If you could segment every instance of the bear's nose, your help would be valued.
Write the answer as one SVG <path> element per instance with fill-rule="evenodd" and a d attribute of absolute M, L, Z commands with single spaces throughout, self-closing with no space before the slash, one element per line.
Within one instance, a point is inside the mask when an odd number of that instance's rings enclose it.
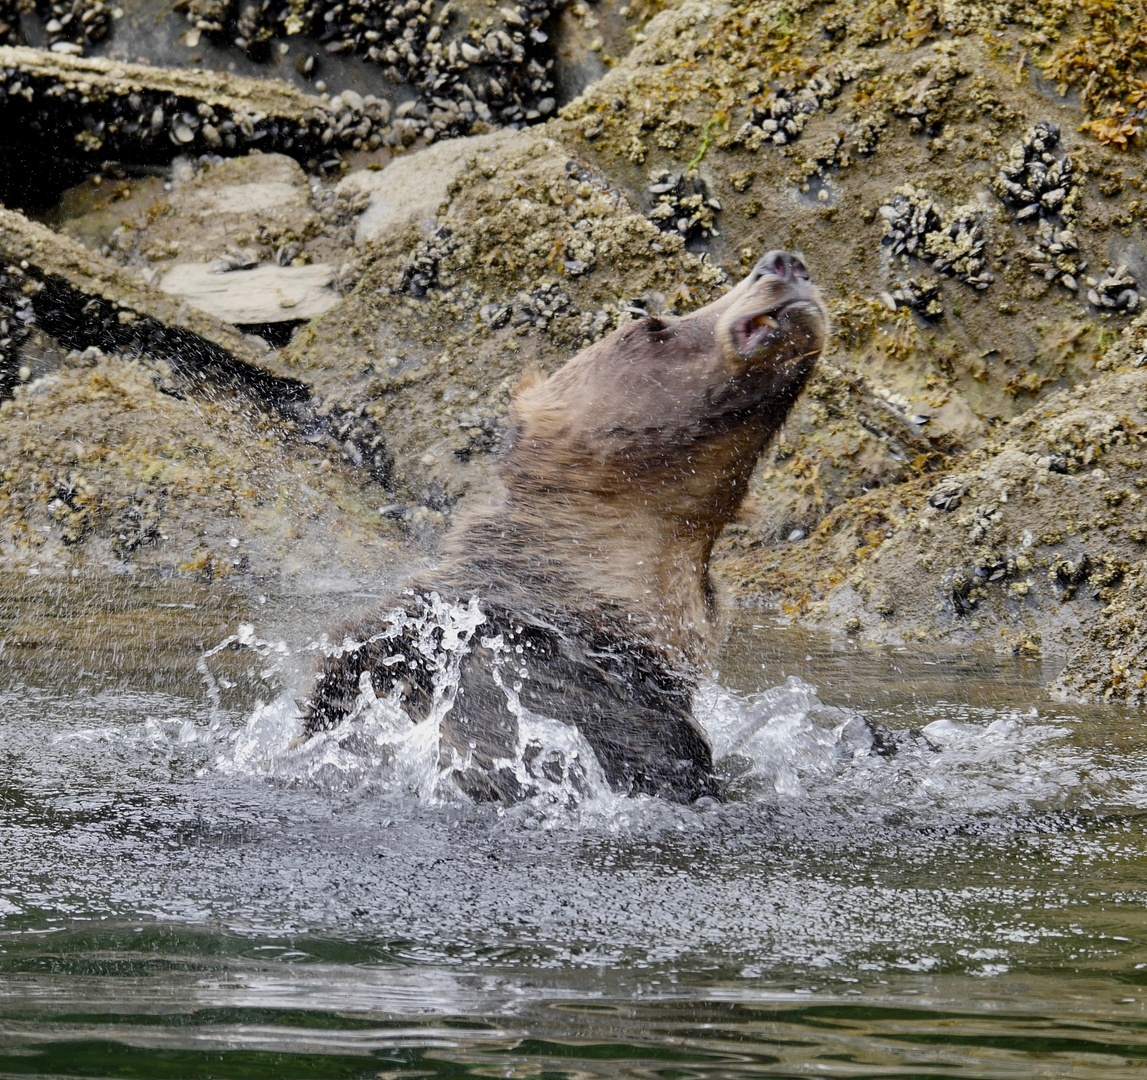
<path fill-rule="evenodd" d="M 753 271 L 753 281 L 768 273 L 787 281 L 802 280 L 809 281 L 809 273 L 801 259 L 790 253 L 780 250 L 774 250 L 769 252 L 758 261 Z"/>

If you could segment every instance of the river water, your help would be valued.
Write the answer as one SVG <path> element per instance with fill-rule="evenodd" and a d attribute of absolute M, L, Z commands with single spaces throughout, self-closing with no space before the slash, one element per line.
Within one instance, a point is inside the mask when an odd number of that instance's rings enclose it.
<path fill-rule="evenodd" d="M 299 748 L 291 692 L 305 686 L 317 636 L 334 615 L 371 602 L 368 597 L 243 597 L 129 585 L 103 592 L 26 582 L 0 591 L 0 1076 L 171 1077 L 640 1077 L 867 1076 L 1102 1077 L 1147 1062 L 1147 888 L 1145 712 L 1057 703 L 1044 690 L 1055 670 L 1015 657 L 861 648 L 740 616 L 718 678 L 697 703 L 731 793 L 729 801 L 688 808 L 555 789 L 511 810 L 469 805 L 436 777 L 434 735 L 377 701 L 336 740 Z M 862 716 L 887 734 L 897 753 L 875 753 Z M 561 740 L 533 717 L 538 739 Z"/>

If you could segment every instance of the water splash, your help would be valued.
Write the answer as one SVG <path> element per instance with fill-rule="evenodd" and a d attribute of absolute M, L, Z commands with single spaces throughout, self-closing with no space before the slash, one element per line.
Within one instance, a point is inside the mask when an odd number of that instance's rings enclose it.
<path fill-rule="evenodd" d="M 744 696 L 710 680 L 698 688 L 694 716 L 709 740 L 730 802 L 774 805 L 781 810 L 924 822 L 1059 807 L 1088 782 L 1088 761 L 1061 745 L 1065 730 L 1039 721 L 1038 715 L 955 716 L 941 706 L 921 712 L 919 729 L 880 730 L 856 711 L 824 704 L 813 685 L 793 676 L 782 685 Z M 535 794 L 510 813 L 548 828 L 560 822 L 629 821 L 645 806 L 676 820 L 711 809 L 712 799 L 694 808 L 672 808 L 648 797 L 622 798 L 611 790 L 591 747 L 575 728 L 525 708 L 518 695 L 528 671 L 500 638 L 480 635 L 485 617 L 477 600 L 453 605 L 434 595 L 419 615 L 397 608 L 372 642 L 391 640 L 402 637 L 416 647 L 432 672 L 433 697 L 427 718 L 416 724 L 404 709 L 399 688 L 380 699 L 365 674 L 356 705 L 338 726 L 303 741 L 301 713 L 293 690 L 253 709 L 243 726 L 227 733 L 208 659 L 225 648 L 252 648 L 270 661 L 263 678 L 291 652 L 282 642 L 264 642 L 246 625 L 201 660 L 219 749 L 213 767 L 224 774 L 257 776 L 334 793 L 358 793 L 397 803 L 433 805 L 466 803 L 451 775 L 469 762 L 440 741 L 440 726 L 455 704 L 462 662 L 476 643 L 492 656 L 493 676 L 517 722 L 519 737 L 514 754 L 494 763 Z M 305 647 L 331 654 L 362 646 L 353 640 L 333 644 L 324 638 Z"/>
<path fill-rule="evenodd" d="M 1035 710 L 1001 716 L 991 711 L 984 717 L 936 715 L 956 711 L 940 702 L 921 711 L 919 728 L 888 729 L 873 725 L 861 713 L 821 703 L 817 688 L 794 676 L 781 685 L 750 696 L 740 696 L 712 682 L 701 688 L 694 703 L 695 715 L 709 736 L 717 765 L 735 798 L 795 807 L 821 806 L 829 813 L 867 816 L 884 820 L 912 818 L 920 825 L 984 814 L 1002 814 L 1060 807 L 1089 781 L 1090 758 L 1063 745 L 1066 728 L 1040 722 Z"/>
<path fill-rule="evenodd" d="M 370 643 L 396 639 L 406 631 L 432 673 L 433 697 L 427 720 L 416 724 L 403 709 L 400 687 L 384 698 L 377 698 L 368 674 L 364 672 L 355 706 L 338 726 L 303 740 L 302 714 L 293 690 L 287 690 L 275 701 L 257 706 L 242 729 L 231 734 L 231 746 L 218 756 L 214 766 L 223 773 L 264 775 L 277 781 L 308 784 L 332 792 L 347 792 L 368 786 L 394 794 L 406 794 L 424 802 L 440 802 L 444 794 L 444 771 L 438 766 L 440 724 L 455 702 L 460 666 L 474 633 L 484 620 L 476 599 L 465 605 L 448 604 L 433 594 L 421 616 L 412 616 L 400 608 L 388 613 L 385 629 L 370 639 Z M 367 642 L 344 641 L 332 644 L 325 636 L 306 649 L 336 656 L 364 646 Z M 396 652 L 394 663 L 403 658 Z"/>

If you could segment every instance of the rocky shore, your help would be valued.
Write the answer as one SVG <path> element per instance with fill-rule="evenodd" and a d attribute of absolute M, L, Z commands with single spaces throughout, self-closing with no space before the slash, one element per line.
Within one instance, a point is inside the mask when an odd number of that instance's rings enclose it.
<path fill-rule="evenodd" d="M 291 83 L 181 66 L 159 67 L 112 55 L 129 19 L 90 39 L 45 28 L 44 48 L 0 46 L 0 110 L 22 173 L 5 179 L 0 250 L 0 569 L 20 574 L 185 576 L 267 585 L 307 571 L 352 577 L 428 552 L 462 500 L 486 497 L 511 391 L 527 369 L 553 370 L 579 349 L 638 315 L 683 312 L 719 294 L 770 247 L 800 249 L 829 301 L 835 334 L 811 385 L 753 478 L 751 503 L 720 543 L 718 570 L 733 603 L 768 607 L 866 642 L 946 642 L 1063 658 L 1062 693 L 1098 700 L 1147 702 L 1147 517 L 1143 510 L 1147 437 L 1147 61 L 1134 31 L 1143 5 L 720 3 L 696 0 L 607 11 L 606 0 L 557 8 L 528 5 L 181 6 L 175 21 L 249 67 L 282 45 L 299 58 Z M 35 15 L 10 21 L 9 41 L 33 38 Z"/>

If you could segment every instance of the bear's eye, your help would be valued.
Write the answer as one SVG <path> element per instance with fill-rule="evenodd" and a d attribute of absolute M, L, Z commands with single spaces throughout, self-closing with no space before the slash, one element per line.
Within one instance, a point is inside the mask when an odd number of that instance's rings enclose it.
<path fill-rule="evenodd" d="M 660 332 L 666 328 L 665 322 L 659 318 L 655 317 L 648 317 L 643 323 L 645 330 L 651 333 Z"/>

